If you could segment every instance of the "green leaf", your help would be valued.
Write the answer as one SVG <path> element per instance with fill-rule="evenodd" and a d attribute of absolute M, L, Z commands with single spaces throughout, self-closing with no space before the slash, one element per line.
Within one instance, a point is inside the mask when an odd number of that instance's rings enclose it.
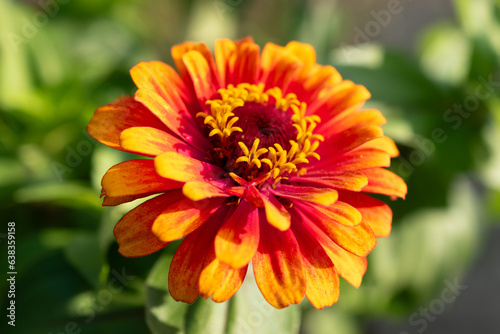
<path fill-rule="evenodd" d="M 459 20 L 466 33 L 472 35 L 477 35 L 487 33 L 487 32 L 494 22 L 494 2 L 490 0 L 454 0 L 456 12 Z"/>
<path fill-rule="evenodd" d="M 97 210 L 101 210 L 101 205 L 99 197 L 96 193 L 89 188 L 77 182 L 68 182 L 61 183 L 55 182 L 47 182 L 31 185 L 21 188 L 14 193 L 14 199 L 18 202 L 22 203 L 37 202 L 53 202 L 60 205 L 75 208 L 92 208 Z"/>
<path fill-rule="evenodd" d="M 186 316 L 189 305 L 184 303 L 177 302 L 171 298 L 168 292 L 168 274 L 173 255 L 169 253 L 165 252 L 162 256 L 156 263 L 149 275 L 146 284 L 146 322 L 151 331 L 155 334 L 159 333 L 170 334 L 185 333 L 184 317 Z"/>
<path fill-rule="evenodd" d="M 166 251 L 154 266 L 147 280 L 146 321 L 150 329 L 154 333 L 196 334 L 200 333 L 229 334 L 294 334 L 298 333 L 300 322 L 300 306 L 295 305 L 279 310 L 272 307 L 263 297 L 256 284 L 250 269 L 243 284 L 237 293 L 230 300 L 223 303 L 216 303 L 210 299 L 205 300 L 200 297 L 191 305 L 174 301 L 168 292 L 168 273 L 171 261 L 173 257 L 172 252 L 174 248 L 169 245 Z"/>
<path fill-rule="evenodd" d="M 357 314 L 370 313 L 379 313 L 384 310 L 400 313 L 413 309 L 427 299 L 433 297 L 432 293 L 441 288 L 444 281 L 459 278 L 474 256 L 480 241 L 482 232 L 485 226 L 481 216 L 482 204 L 472 182 L 464 177 L 456 178 L 449 192 L 449 207 L 442 209 L 422 209 L 409 216 L 402 221 L 395 221 L 391 237 L 377 240 L 377 246 L 368 257 L 368 271 L 359 290 L 341 288 L 342 304 L 348 311 Z M 410 192 L 407 200 L 412 200 Z"/>
<path fill-rule="evenodd" d="M 76 235 L 65 249 L 65 254 L 68 261 L 71 264 L 81 273 L 94 288 L 99 287 L 99 278 L 103 265 L 102 258 L 96 236 L 91 234 L 85 234 L 81 233 Z"/>
<path fill-rule="evenodd" d="M 12 185 L 18 183 L 20 183 L 26 179 L 25 171 L 21 163 L 14 159 L 8 158 L 0 158 L 0 187 L 4 187 L 8 185 Z"/>
<path fill-rule="evenodd" d="M 416 63 L 403 54 L 389 51 L 374 47 L 370 47 L 367 49 L 360 49 L 360 52 L 358 64 L 349 64 L 344 61 L 340 63 L 335 57 L 331 60 L 343 77 L 354 82 L 354 83 L 364 85 L 370 92 L 374 100 L 394 105 L 420 103 L 428 105 L 429 101 L 432 101 L 439 97 L 440 93 L 435 84 L 428 79 L 421 71 Z M 338 55 L 340 51 L 333 53 Z"/>
<path fill-rule="evenodd" d="M 488 195 L 487 201 L 489 210 L 489 213 L 491 217 L 491 221 L 496 224 L 500 226 L 500 190 L 495 190 L 497 191 L 490 191 Z"/>
<path fill-rule="evenodd" d="M 449 85 L 459 85 L 464 82 L 469 73 L 472 53 L 472 46 L 464 33 L 452 25 L 446 24 L 440 24 L 430 28 L 424 32 L 422 37 L 420 62 L 423 69 L 428 76 L 439 82 Z"/>
<path fill-rule="evenodd" d="M 215 303 L 213 300 L 209 299 L 198 298 L 188 309 L 186 316 L 186 333 L 191 334 L 211 333 L 212 334 L 225 334 L 226 323 L 227 321 L 229 302 L 219 303 Z"/>
<path fill-rule="evenodd" d="M 34 90 L 33 83 L 33 79 L 29 70 L 28 62 L 29 62 L 26 45 L 30 41 L 24 35 L 20 28 L 27 24 L 26 12 L 21 10 L 13 1 L 0 1 L 0 28 L 3 32 L 0 41 L 0 74 L 0 103 L 6 107 L 11 107 L 21 103 L 24 105 L 29 105 Z"/>
<path fill-rule="evenodd" d="M 359 334 L 363 333 L 362 328 L 362 324 L 352 315 L 343 311 L 337 306 L 329 308 L 325 308 L 321 310 L 311 310 L 304 315 L 303 326 L 303 333 L 326 334 L 338 333 L 345 334 Z"/>
<path fill-rule="evenodd" d="M 299 331 L 301 313 L 299 305 L 292 305 L 283 309 L 277 309 L 271 306 L 264 298 L 258 288 L 253 275 L 252 269 L 250 267 L 244 282 L 235 296 L 231 298 L 229 312 L 227 330 L 227 334 L 237 334 L 241 333 L 250 334 L 293 334 Z"/>

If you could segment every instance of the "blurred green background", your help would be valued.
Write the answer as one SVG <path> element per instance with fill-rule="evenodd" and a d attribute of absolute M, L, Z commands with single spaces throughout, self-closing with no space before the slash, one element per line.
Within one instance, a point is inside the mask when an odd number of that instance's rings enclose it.
<path fill-rule="evenodd" d="M 0 209 L 3 222 L 0 237 L 1 254 L 7 254 L 7 222 L 15 221 L 17 243 L 16 328 L 9 326 L 4 315 L 0 327 L 2 333 L 320 333 L 497 333 L 500 323 L 497 317 L 500 306 L 500 108 L 500 0 L 417 1 L 405 0 L 369 1 L 161 0 L 34 0 L 16 1 L 0 0 Z M 101 177 L 110 166 L 131 157 L 98 144 L 84 131 L 95 109 L 135 90 L 127 71 L 139 61 L 156 59 L 171 63 L 170 46 L 187 40 L 204 41 L 212 48 L 216 38 L 238 38 L 250 35 L 262 46 L 268 41 L 282 45 L 293 39 L 314 45 L 319 63 L 335 65 L 345 78 L 366 86 L 373 95 L 367 106 L 379 108 L 389 119 L 384 132 L 396 140 L 401 153 L 391 168 L 406 180 L 410 190 L 406 200 L 389 203 L 395 212 L 391 238 L 379 240 L 377 248 L 368 256 L 368 271 L 359 291 L 342 281 L 340 301 L 333 307 L 316 311 L 307 302 L 281 311 L 268 308 L 250 278 L 231 303 L 218 304 L 200 299 L 192 306 L 172 302 L 166 291 L 166 272 L 176 244 L 145 258 L 129 259 L 119 256 L 112 232 L 113 225 L 137 203 L 104 209 L 99 198 Z M 0 280 L 1 309 L 8 308 L 7 280 Z"/>

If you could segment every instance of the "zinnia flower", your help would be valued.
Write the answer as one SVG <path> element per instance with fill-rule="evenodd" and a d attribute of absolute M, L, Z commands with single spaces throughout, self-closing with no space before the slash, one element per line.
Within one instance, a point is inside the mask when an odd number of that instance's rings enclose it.
<path fill-rule="evenodd" d="M 145 256 L 161 249 L 174 240 L 184 238 L 171 261 L 168 290 L 175 300 L 191 303 L 200 295 L 218 302 L 226 301 L 240 288 L 251 260 L 256 281 L 265 299 L 277 309 L 299 303 L 305 295 L 317 309 L 336 303 L 339 295 L 339 275 L 358 288 L 367 267 L 366 257 L 375 246 L 377 237 L 388 237 L 391 229 L 392 211 L 386 204 L 364 193 L 373 193 L 404 198 L 407 188 L 401 178 L 386 169 L 398 151 L 393 141 L 384 135 L 380 126 L 387 121 L 379 110 L 361 108 L 370 95 L 364 87 L 342 79 L 334 67 L 317 65 L 313 46 L 292 41 L 284 47 L 269 43 L 261 51 L 250 37 L 235 42 L 225 39 L 215 42 L 215 60 L 206 44 L 188 42 L 172 47 L 172 56 L 177 69 L 158 61 L 142 62 L 131 69 L 131 76 L 138 89 L 133 97 L 124 97 L 97 109 L 87 129 L 91 136 L 110 147 L 148 157 L 123 162 L 110 168 L 102 180 L 103 206 L 116 205 L 151 195 L 156 195 L 129 212 L 115 225 L 114 232 L 121 254 L 128 257 Z"/>

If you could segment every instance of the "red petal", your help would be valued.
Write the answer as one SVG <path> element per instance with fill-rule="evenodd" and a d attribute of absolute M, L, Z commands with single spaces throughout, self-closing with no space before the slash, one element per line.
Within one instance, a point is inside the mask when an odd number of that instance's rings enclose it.
<path fill-rule="evenodd" d="M 146 126 L 162 130 L 166 130 L 165 125 L 159 120 L 143 105 L 132 98 L 127 96 L 118 99 L 112 103 L 101 107 L 96 110 L 87 128 L 88 133 L 94 138 L 100 142 L 106 145 L 119 150 L 123 150 L 120 144 L 120 133 L 127 128 L 141 126 Z"/>
<path fill-rule="evenodd" d="M 148 255 L 157 251 L 164 247 L 169 243 L 163 242 L 156 237 L 152 231 L 152 226 L 155 219 L 163 210 L 167 206 L 174 200 L 175 202 L 178 191 L 174 191 L 156 197 L 145 202 L 135 208 L 126 214 L 115 226 L 113 232 L 116 239 L 119 245 L 118 251 L 123 255 L 129 257 L 136 257 Z"/>
<path fill-rule="evenodd" d="M 221 222 L 229 210 L 229 206 L 223 206 L 213 214 L 209 220 L 198 229 L 186 236 L 175 253 L 171 263 L 168 278 L 169 291 L 171 295 L 175 300 L 190 303 L 194 302 L 200 293 L 200 276 L 208 253 L 213 246 L 214 237 Z"/>
<path fill-rule="evenodd" d="M 257 188 L 253 185 L 251 184 L 246 186 L 244 191 L 243 198 L 254 207 L 264 207 L 264 203 L 261 194 Z"/>
<path fill-rule="evenodd" d="M 284 308 L 291 304 L 296 304 L 300 303 L 304 296 L 306 287 L 300 254 L 297 242 L 291 230 L 281 231 L 275 229 L 267 224 L 261 224 L 259 248 L 252 261 L 253 265 L 255 279 L 260 290 L 267 301 L 276 308 Z"/>
<path fill-rule="evenodd" d="M 257 249 L 259 242 L 259 224 L 258 209 L 254 208 L 244 200 L 237 206 L 236 211 L 227 219 L 217 233 L 215 240 L 215 250 L 218 259 L 234 268 L 240 268 L 247 265 L 253 257 Z"/>
<path fill-rule="evenodd" d="M 364 189 L 363 187 L 363 192 L 375 193 L 382 194 L 390 196 L 396 196 L 404 199 L 407 193 L 407 186 L 403 180 L 397 175 L 390 171 L 383 168 L 375 168 L 373 169 L 367 169 L 362 171 L 368 178 L 368 184 Z"/>
<path fill-rule="evenodd" d="M 299 245 L 301 254 L 305 280 L 306 282 L 306 296 L 314 307 L 318 309 L 335 304 L 339 296 L 339 280 L 337 272 L 333 263 L 317 239 L 315 235 L 305 228 L 301 221 L 293 221 L 292 229 Z"/>

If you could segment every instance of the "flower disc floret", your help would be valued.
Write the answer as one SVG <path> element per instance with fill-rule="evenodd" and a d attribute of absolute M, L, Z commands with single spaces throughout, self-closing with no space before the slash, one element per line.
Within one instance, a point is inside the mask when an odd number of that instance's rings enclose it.
<path fill-rule="evenodd" d="M 229 84 L 227 88 L 218 90 L 218 98 L 209 100 L 205 103 L 210 107 L 209 113 L 201 112 L 196 115 L 212 128 L 208 135 L 212 140 L 216 154 L 210 155 L 217 157 L 216 162 L 228 171 L 236 174 L 245 179 L 250 180 L 270 172 L 275 184 L 288 176 L 299 171 L 300 165 L 309 163 L 309 158 L 320 159 L 319 154 L 315 152 L 323 138 L 321 134 L 314 134 L 314 130 L 321 121 L 318 115 L 306 116 L 307 104 L 299 101 L 294 93 L 289 93 L 284 96 L 280 88 L 276 87 L 264 91 L 264 84 L 253 84 L 243 83 L 236 86 Z"/>

